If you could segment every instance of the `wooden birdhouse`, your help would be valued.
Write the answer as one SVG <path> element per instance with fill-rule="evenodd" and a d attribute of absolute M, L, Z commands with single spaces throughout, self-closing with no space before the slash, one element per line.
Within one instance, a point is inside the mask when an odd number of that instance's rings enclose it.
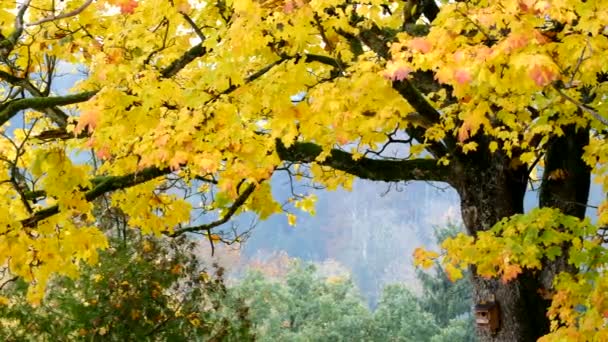
<path fill-rule="evenodd" d="M 489 330 L 491 334 L 495 334 L 499 330 L 500 326 L 500 312 L 499 307 L 497 302 L 494 301 L 490 302 L 483 302 L 475 305 L 474 312 L 475 310 L 475 319 L 477 326 L 481 329 Z"/>

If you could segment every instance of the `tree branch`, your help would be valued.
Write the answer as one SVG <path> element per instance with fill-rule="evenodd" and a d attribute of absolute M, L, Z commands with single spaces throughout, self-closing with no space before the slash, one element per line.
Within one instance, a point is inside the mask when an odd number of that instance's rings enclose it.
<path fill-rule="evenodd" d="M 168 236 L 174 237 L 190 232 L 210 231 L 210 230 L 223 224 L 227 222 L 245 202 L 250 196 L 256 188 L 256 183 L 250 183 L 244 191 L 237 198 L 233 203 L 228 210 L 220 219 L 206 224 L 190 227 L 180 229 L 175 231 Z"/>
<path fill-rule="evenodd" d="M 411 80 L 393 81 L 392 86 L 419 114 L 432 124 L 439 123 L 440 119 L 440 114 L 426 99 L 418 87 L 415 86 L 412 81 L 416 81 L 416 78 Z M 389 60 L 391 57 L 388 42 L 392 40 L 389 33 L 384 31 L 374 24 L 370 29 L 361 31 L 359 37 L 368 47 L 385 60 Z M 434 157 L 439 158 L 447 153 L 446 145 L 451 146 L 456 144 L 448 137 L 441 143 L 432 143 L 428 145 L 427 150 L 432 153 Z M 409 135 L 413 137 L 421 143 L 425 142 L 425 136 L 426 129 L 421 127 L 411 127 L 405 130 Z"/>
<path fill-rule="evenodd" d="M 191 48 L 186 52 L 179 58 L 175 60 L 168 66 L 161 71 L 161 76 L 164 78 L 168 78 L 174 76 L 187 65 L 194 60 L 199 57 L 204 56 L 207 52 L 206 48 L 202 44 L 202 42 Z"/>
<path fill-rule="evenodd" d="M 431 125 L 435 124 L 440 122 L 440 114 L 426 99 L 419 89 L 414 86 L 409 80 L 403 80 L 401 81 L 393 81 L 392 86 L 416 111 L 421 117 Z M 409 127 L 405 130 L 409 135 L 413 137 L 421 143 L 425 142 L 426 127 L 417 126 L 419 127 Z M 435 158 L 439 158 L 443 156 L 448 152 L 444 144 L 437 142 L 428 145 L 427 150 L 432 153 Z M 450 136 L 448 136 L 444 139 L 444 143 L 449 146 L 455 146 L 455 141 L 452 141 Z"/>
<path fill-rule="evenodd" d="M 451 168 L 446 166 L 438 165 L 436 160 L 432 159 L 388 160 L 384 160 L 365 158 L 354 160 L 352 154 L 336 149 L 332 149 L 330 154 L 324 161 L 318 162 L 320 165 L 329 166 L 335 169 L 345 172 L 363 179 L 389 182 L 419 180 L 428 181 L 437 181 L 450 183 L 451 173 Z M 311 143 L 298 142 L 288 148 L 279 140 L 276 141 L 276 149 L 280 158 L 284 161 L 307 163 L 315 162 L 315 159 L 321 154 L 322 150 L 321 146 Z"/>
<path fill-rule="evenodd" d="M 608 126 L 608 119 L 607 119 L 603 117 L 596 111 L 592 108 L 582 103 L 571 97 L 562 91 L 557 85 L 553 84 L 553 88 L 557 91 L 559 95 L 576 106 L 581 110 L 588 113 L 589 114 L 594 118 L 599 121 L 603 124 L 607 126 Z"/>
<path fill-rule="evenodd" d="M 61 127 L 66 127 L 69 116 L 56 106 L 73 104 L 86 101 L 93 97 L 98 91 L 90 91 L 69 95 L 53 97 L 47 97 L 35 87 L 25 79 L 14 76 L 4 71 L 0 71 L 0 78 L 11 84 L 22 87 L 35 97 L 16 100 L 8 103 L 0 112 L 0 126 L 10 119 L 21 110 L 30 109 L 40 110 L 46 114 Z M 174 76 L 190 62 L 206 53 L 206 49 L 199 44 L 190 49 L 185 54 L 161 71 L 162 77 L 167 78 Z"/>
<path fill-rule="evenodd" d="M 52 15 L 31 23 L 29 23 L 25 26 L 33 26 L 38 25 L 43 23 L 65 18 L 71 17 L 79 14 L 90 5 L 93 1 L 94 0 L 88 0 L 84 3 L 78 8 L 72 11 L 64 13 L 62 13 L 56 16 Z"/>
<path fill-rule="evenodd" d="M 86 192 L 84 197 L 89 202 L 108 192 L 128 188 L 148 181 L 167 174 L 171 172 L 171 168 L 162 168 L 150 167 L 138 172 L 121 176 L 113 176 L 97 177 L 92 181 L 94 185 L 93 189 Z M 55 205 L 36 212 L 33 216 L 21 221 L 21 224 L 25 227 L 32 227 L 40 221 L 58 213 L 59 211 L 59 206 Z"/>
<path fill-rule="evenodd" d="M 20 87 L 26 90 L 35 98 L 45 98 L 48 96 L 42 92 L 32 84 L 26 79 L 18 77 L 4 71 L 0 71 L 0 78 L 4 80 L 13 86 Z M 60 109 L 56 107 L 43 107 L 41 108 L 35 108 L 38 110 L 43 112 L 61 127 L 65 127 L 69 116 Z M 20 110 L 28 108 L 21 108 Z"/>
<path fill-rule="evenodd" d="M 440 10 L 435 0 L 422 0 L 422 12 L 429 21 L 430 22 L 434 21 Z"/>
<path fill-rule="evenodd" d="M 13 32 L 6 38 L 0 42 L 0 48 L 2 55 L 6 56 L 12 51 L 17 42 L 20 38 L 23 31 L 23 19 L 26 11 L 30 4 L 30 0 L 27 0 L 20 6 L 15 17 L 15 27 Z"/>
<path fill-rule="evenodd" d="M 58 106 L 68 105 L 82 102 L 89 99 L 97 93 L 94 91 L 90 91 L 77 94 L 53 97 L 33 97 L 14 100 L 6 103 L 0 111 L 0 126 L 7 122 L 9 120 L 17 113 L 22 110 L 29 109 L 43 110 L 51 107 Z"/>

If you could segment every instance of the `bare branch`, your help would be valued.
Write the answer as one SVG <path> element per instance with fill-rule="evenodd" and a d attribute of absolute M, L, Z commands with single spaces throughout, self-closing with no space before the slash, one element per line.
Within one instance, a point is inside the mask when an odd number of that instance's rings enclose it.
<path fill-rule="evenodd" d="M 43 99 L 47 96 L 32 84 L 26 79 L 18 77 L 4 71 L 0 71 L 0 78 L 4 80 L 10 84 L 14 86 L 21 87 L 27 91 L 35 98 Z M 67 124 L 67 120 L 69 116 L 60 109 L 55 106 L 51 107 L 40 107 L 35 109 L 42 111 L 56 123 L 61 127 L 65 127 Z"/>
<path fill-rule="evenodd" d="M 194 60 L 199 57 L 204 56 L 207 52 L 206 48 L 200 43 L 191 48 L 186 52 L 179 58 L 173 61 L 170 65 L 163 69 L 161 73 L 162 77 L 167 78 L 174 76 L 187 65 Z"/>
<path fill-rule="evenodd" d="M 185 13 L 184 12 L 180 12 L 180 13 L 183 17 L 185 19 L 195 32 L 201 41 L 201 43 L 205 41 L 206 39 L 205 35 L 203 33 L 200 28 L 196 24 L 192 18 Z"/>
<path fill-rule="evenodd" d="M 254 191 L 256 188 L 256 183 L 250 183 L 247 187 L 237 198 L 233 203 L 228 210 L 220 219 L 206 224 L 190 227 L 184 228 L 174 231 L 174 234 L 168 234 L 172 237 L 181 235 L 185 233 L 192 232 L 209 231 L 214 228 L 226 223 L 237 211 L 246 201 Z"/>

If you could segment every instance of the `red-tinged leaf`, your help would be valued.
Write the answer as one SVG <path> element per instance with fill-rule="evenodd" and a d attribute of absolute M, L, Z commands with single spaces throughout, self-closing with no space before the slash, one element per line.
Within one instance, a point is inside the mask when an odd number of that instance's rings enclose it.
<path fill-rule="evenodd" d="M 528 44 L 530 40 L 530 36 L 525 34 L 517 33 L 519 34 L 511 34 L 505 41 L 508 48 L 507 49 L 511 51 L 514 50 L 520 49 L 528 45 Z"/>
<path fill-rule="evenodd" d="M 469 138 L 470 136 L 470 134 L 471 126 L 469 122 L 465 121 L 459 129 L 458 134 L 458 140 L 459 142 L 463 142 Z"/>
<path fill-rule="evenodd" d="M 551 40 L 544 34 L 538 30 L 534 30 L 534 37 L 538 44 L 541 45 L 551 42 Z"/>
<path fill-rule="evenodd" d="M 296 9 L 295 2 L 293 1 L 288 1 L 284 4 L 283 8 L 283 12 L 287 14 L 291 13 Z"/>
<path fill-rule="evenodd" d="M 454 78 L 458 84 L 465 85 L 463 84 L 468 84 L 472 79 L 471 75 L 470 75 L 469 71 L 462 69 L 456 69 L 454 73 Z"/>
<path fill-rule="evenodd" d="M 427 39 L 418 37 L 419 38 L 415 38 L 410 41 L 409 42 L 409 47 L 414 50 L 423 53 L 427 53 L 431 51 L 432 47 L 432 45 Z"/>
<path fill-rule="evenodd" d="M 518 4 L 519 8 L 523 13 L 527 13 L 532 12 L 534 8 L 535 0 L 520 0 Z"/>
<path fill-rule="evenodd" d="M 532 80 L 540 87 L 544 87 L 554 81 L 558 79 L 558 74 L 548 67 L 544 65 L 536 64 L 529 69 L 529 75 Z"/>
<path fill-rule="evenodd" d="M 175 4 L 177 7 L 179 12 L 182 13 L 188 13 L 191 9 L 192 8 L 188 1 L 186 0 L 178 0 L 180 1 L 176 1 Z"/>
<path fill-rule="evenodd" d="M 458 51 L 457 51 L 453 54 L 453 58 L 456 63 L 459 63 L 464 61 L 466 57 L 466 55 L 464 51 L 460 50 Z"/>
<path fill-rule="evenodd" d="M 407 79 L 411 71 L 411 69 L 404 67 L 398 69 L 391 75 L 390 79 L 394 81 L 401 81 Z"/>
<path fill-rule="evenodd" d="M 98 158 L 102 160 L 108 160 L 111 156 L 109 148 L 106 146 L 100 148 L 95 151 Z"/>
<path fill-rule="evenodd" d="M 348 137 L 344 134 L 337 134 L 336 137 L 337 142 L 341 145 L 344 145 L 348 143 L 349 141 Z"/>
<path fill-rule="evenodd" d="M 186 153 L 181 151 L 177 151 L 174 156 L 173 156 L 169 162 L 170 166 L 172 170 L 179 170 L 182 165 L 183 164 L 184 164 L 188 161 L 188 157 Z"/>
<path fill-rule="evenodd" d="M 386 66 L 386 70 L 384 73 L 384 78 L 394 81 L 401 81 L 408 78 L 411 72 L 413 71 L 411 67 L 404 63 L 400 62 L 389 61 Z"/>

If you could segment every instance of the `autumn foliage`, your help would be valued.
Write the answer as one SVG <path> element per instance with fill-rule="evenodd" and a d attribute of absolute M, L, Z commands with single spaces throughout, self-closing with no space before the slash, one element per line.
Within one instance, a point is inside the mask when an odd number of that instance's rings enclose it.
<path fill-rule="evenodd" d="M 284 203 L 274 199 L 270 180 L 276 174 L 287 174 L 293 181 L 304 180 L 331 189 L 350 186 L 354 177 L 389 182 L 421 180 L 444 182 L 457 189 L 462 198 L 464 221 L 470 234 L 444 242 L 443 263 L 454 279 L 463 268 L 475 264 L 478 279 L 497 277 L 514 283 L 522 273 L 532 277 L 560 257 L 572 267 L 555 276 L 550 287 L 542 290 L 554 300 L 548 314 L 552 322 L 550 338 L 605 339 L 608 305 L 603 289 L 608 278 L 602 227 L 608 220 L 606 203 L 600 206 L 598 223 L 583 220 L 579 209 L 586 204 L 590 171 L 605 191 L 608 187 L 608 160 L 606 94 L 608 83 L 608 14 L 602 1 L 547 1 L 525 0 L 451 2 L 420 1 L 268 0 L 169 0 L 157 1 L 130 0 L 0 1 L 0 96 L 0 261 L 10 272 L 29 283 L 28 298 L 34 304 L 43 299 L 47 282 L 53 275 L 77 276 L 82 263 L 97 263 L 97 250 L 107 248 L 107 239 L 97 225 L 115 211 L 125 213 L 130 226 L 151 234 L 174 236 L 198 232 L 212 243 L 233 242 L 241 237 L 220 230 L 237 214 L 250 211 L 262 218 L 284 213 L 290 224 L 296 224 L 296 213 L 313 211 L 314 197 L 294 191 Z M 541 208 L 523 215 L 523 197 L 528 183 L 541 182 Z M 436 254 L 419 250 L 416 255 L 423 266 Z M 566 139 L 566 143 L 559 160 L 555 143 Z M 505 298 L 503 310 L 520 305 Z M 558 200 L 574 192 L 577 200 Z M 496 206 L 481 205 L 494 197 Z"/>

